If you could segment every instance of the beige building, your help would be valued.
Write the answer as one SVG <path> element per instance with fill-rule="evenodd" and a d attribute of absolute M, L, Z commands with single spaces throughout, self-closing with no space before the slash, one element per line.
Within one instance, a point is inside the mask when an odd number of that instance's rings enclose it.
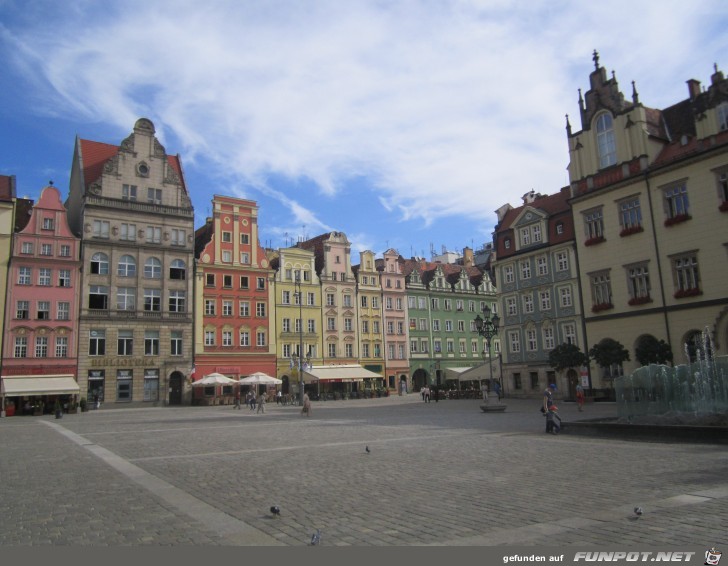
<path fill-rule="evenodd" d="M 367 250 L 360 253 L 360 265 L 354 266 L 353 271 L 357 281 L 357 306 L 359 335 L 359 361 L 363 367 L 384 377 L 384 365 L 382 303 L 382 290 L 374 252 Z"/>
<path fill-rule="evenodd" d="M 685 363 L 685 343 L 690 349 L 707 326 L 718 354 L 728 354 L 728 83 L 717 67 L 706 90 L 695 80 L 687 81 L 687 98 L 663 110 L 643 106 L 633 82 L 631 100 L 624 99 L 614 74 L 609 78 L 595 51 L 589 90 L 578 98 L 582 130 L 573 132 L 567 118 L 570 187 L 587 339 L 590 348 L 608 337 L 618 341 L 630 352 L 630 362 L 601 369 L 592 362 L 591 373 L 595 387 L 610 387 L 612 378 L 639 367 L 636 351 L 648 339 L 665 340 L 671 347 L 675 363 Z"/>
<path fill-rule="evenodd" d="M 110 403 L 148 402 L 152 403 L 189 404 L 191 397 L 190 377 L 193 356 L 193 294 L 194 238 L 193 211 L 178 155 L 169 155 L 157 139 L 152 121 L 142 118 L 135 123 L 133 133 L 116 146 L 77 138 L 72 166 L 69 197 L 66 206 L 71 229 L 82 238 L 81 264 L 83 269 L 79 323 L 79 384 L 82 396 Z"/>

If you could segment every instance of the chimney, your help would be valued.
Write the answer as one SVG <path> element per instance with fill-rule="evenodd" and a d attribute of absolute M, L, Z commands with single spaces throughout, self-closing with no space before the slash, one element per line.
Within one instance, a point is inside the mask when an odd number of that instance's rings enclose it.
<path fill-rule="evenodd" d="M 468 268 L 473 266 L 474 262 L 474 254 L 472 249 L 466 246 L 463 251 L 463 257 L 464 255 L 463 263 L 464 267 Z"/>
<path fill-rule="evenodd" d="M 701 85 L 700 81 L 695 79 L 691 79 L 687 81 L 688 86 L 690 100 L 694 100 L 700 93 L 700 89 Z"/>

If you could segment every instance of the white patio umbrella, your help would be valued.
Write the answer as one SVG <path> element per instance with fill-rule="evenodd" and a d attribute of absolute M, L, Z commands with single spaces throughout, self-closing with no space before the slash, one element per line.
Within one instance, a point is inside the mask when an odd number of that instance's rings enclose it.
<path fill-rule="evenodd" d="M 224 375 L 217 373 L 211 373 L 200 380 L 196 381 L 191 385 L 196 386 L 205 386 L 228 385 L 233 385 L 238 382 Z"/>
<path fill-rule="evenodd" d="M 282 384 L 282 380 L 272 377 L 262 372 L 256 372 L 248 376 L 239 380 L 239 384 L 259 384 L 274 385 L 278 385 Z"/>

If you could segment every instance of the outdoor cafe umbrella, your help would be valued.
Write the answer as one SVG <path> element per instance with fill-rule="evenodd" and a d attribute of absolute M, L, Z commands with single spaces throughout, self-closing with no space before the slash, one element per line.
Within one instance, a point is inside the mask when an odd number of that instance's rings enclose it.
<path fill-rule="evenodd" d="M 219 386 L 238 384 L 237 381 L 219 373 L 214 372 L 191 384 L 194 387 L 204 387 L 211 386 L 215 388 L 215 400 L 218 396 Z"/>
<path fill-rule="evenodd" d="M 282 384 L 282 380 L 272 377 L 262 372 L 256 372 L 248 376 L 239 380 L 239 383 L 242 385 L 262 384 L 269 385 L 278 385 Z"/>

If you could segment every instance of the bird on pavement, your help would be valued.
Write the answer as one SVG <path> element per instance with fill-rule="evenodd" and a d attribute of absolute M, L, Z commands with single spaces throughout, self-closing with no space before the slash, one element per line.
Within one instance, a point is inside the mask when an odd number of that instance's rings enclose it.
<path fill-rule="evenodd" d="M 317 529 L 313 534 L 311 538 L 311 545 L 314 546 L 319 544 L 321 539 L 321 533 L 320 529 Z"/>
<path fill-rule="evenodd" d="M 643 513 L 643 512 L 642 508 L 638 506 L 634 508 L 634 512 L 637 517 L 640 517 Z"/>
<path fill-rule="evenodd" d="M 371 452 L 368 446 L 368 444 L 365 448 L 366 453 L 369 454 Z"/>
<path fill-rule="evenodd" d="M 271 514 L 272 514 L 277 517 L 280 516 L 280 508 L 277 506 L 272 506 L 270 509 Z"/>

